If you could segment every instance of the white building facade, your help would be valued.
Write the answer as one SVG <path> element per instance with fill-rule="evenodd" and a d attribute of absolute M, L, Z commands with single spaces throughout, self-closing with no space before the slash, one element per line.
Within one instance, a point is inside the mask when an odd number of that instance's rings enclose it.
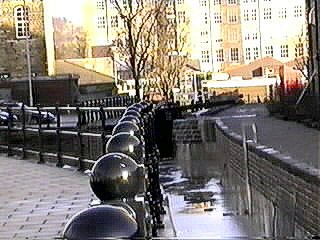
<path fill-rule="evenodd" d="M 305 0 L 241 0 L 242 36 L 244 59 L 245 63 L 249 63 L 258 58 L 262 58 L 268 56 L 272 57 L 279 61 L 286 62 L 290 61 L 302 56 L 306 53 L 306 25 Z"/>

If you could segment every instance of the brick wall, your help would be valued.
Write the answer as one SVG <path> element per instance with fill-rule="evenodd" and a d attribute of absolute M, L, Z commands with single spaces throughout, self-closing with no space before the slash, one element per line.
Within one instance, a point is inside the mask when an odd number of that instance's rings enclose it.
<path fill-rule="evenodd" d="M 16 36 L 14 9 L 18 6 L 24 6 L 24 0 L 8 1 L 10 0 L 2 0 L 0 3 L 0 59 L 6 61 L 0 61 L 0 73 L 9 73 L 14 77 L 27 76 L 26 49 L 26 44 L 25 39 L 17 39 Z M 34 1 L 27 0 L 26 5 L 29 9 L 30 28 L 31 38 L 29 42 L 29 46 L 31 59 L 31 67 L 32 73 L 36 73 L 40 75 L 44 75 L 47 73 L 46 66 L 46 56 L 44 34 L 44 24 L 43 5 L 43 1 L 37 0 L 32 0 Z"/>
<path fill-rule="evenodd" d="M 293 237 L 299 237 L 307 235 L 316 235 L 320 233 L 320 173 L 319 169 L 314 169 L 307 165 L 299 162 L 288 156 L 283 155 L 273 149 L 252 143 L 248 143 L 248 165 L 244 160 L 243 144 L 241 136 L 236 134 L 231 131 L 221 122 L 217 121 L 216 128 L 217 150 L 217 154 L 224 163 L 225 169 L 229 174 L 237 176 L 244 188 L 246 184 L 246 169 L 248 169 L 249 188 L 252 194 L 252 202 L 256 202 L 258 198 L 265 200 L 267 206 L 273 213 L 269 213 L 275 224 L 271 225 L 270 235 Z M 227 182 L 231 179 L 223 179 Z M 231 184 L 236 183 L 231 180 Z"/>

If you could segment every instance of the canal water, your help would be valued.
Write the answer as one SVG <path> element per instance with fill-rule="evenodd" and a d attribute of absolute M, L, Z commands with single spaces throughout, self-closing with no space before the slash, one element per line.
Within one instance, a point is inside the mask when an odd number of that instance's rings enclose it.
<path fill-rule="evenodd" d="M 258 218 L 249 217 L 248 214 L 245 189 L 234 185 L 227 186 L 223 177 L 223 167 L 221 162 L 215 155 L 216 146 L 214 142 L 209 143 L 197 144 L 181 144 L 176 146 L 176 155 L 174 160 L 161 164 L 161 181 L 167 196 L 168 201 L 170 208 L 173 225 L 176 231 L 176 234 L 179 239 L 238 239 L 259 238 L 268 237 L 273 234 L 266 234 L 269 230 L 264 229 L 267 227 L 263 222 L 265 218 L 258 213 Z"/>

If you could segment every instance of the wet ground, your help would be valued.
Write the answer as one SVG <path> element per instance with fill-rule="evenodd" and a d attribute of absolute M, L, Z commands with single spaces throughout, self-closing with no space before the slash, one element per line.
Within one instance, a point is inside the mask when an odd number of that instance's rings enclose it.
<path fill-rule="evenodd" d="M 181 167 L 174 161 L 161 164 L 161 181 L 168 198 L 171 211 L 172 220 L 178 239 L 239 239 L 244 239 L 260 237 L 263 235 L 253 227 L 245 211 L 239 212 L 238 208 L 234 208 L 231 202 L 232 195 L 237 194 L 237 191 L 225 189 L 221 186 L 218 176 L 213 178 L 209 170 L 206 175 L 198 176 L 193 176 L 190 178 L 185 178 Z M 200 163 L 199 168 L 206 168 L 211 165 Z"/>

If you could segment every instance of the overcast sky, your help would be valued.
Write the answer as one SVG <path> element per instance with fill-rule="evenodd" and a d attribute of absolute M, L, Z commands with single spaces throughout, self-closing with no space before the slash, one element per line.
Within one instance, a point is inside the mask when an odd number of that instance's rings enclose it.
<path fill-rule="evenodd" d="M 52 13 L 54 17 L 65 17 L 73 22 L 78 24 L 82 24 L 82 18 L 83 4 L 85 0 L 51 0 L 50 4 L 52 8 Z"/>

